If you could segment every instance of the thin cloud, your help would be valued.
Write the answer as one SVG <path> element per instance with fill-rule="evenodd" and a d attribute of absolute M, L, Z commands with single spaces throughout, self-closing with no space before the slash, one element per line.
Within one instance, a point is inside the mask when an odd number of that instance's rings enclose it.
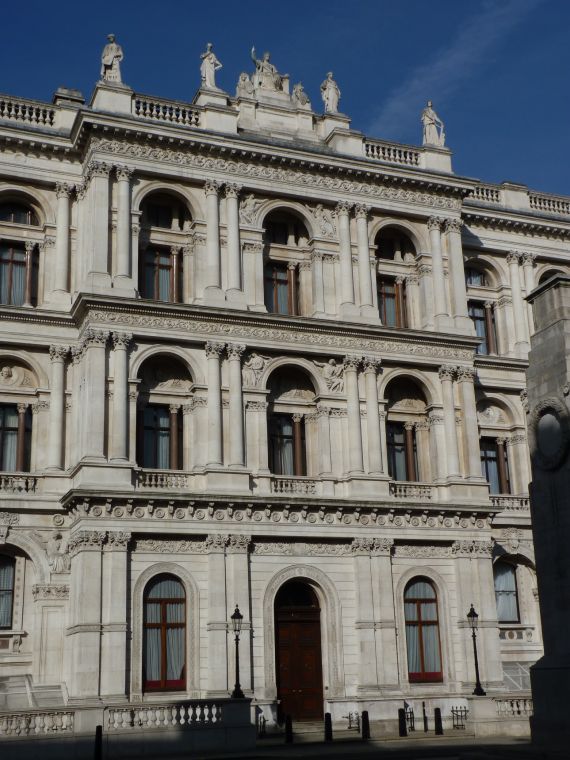
<path fill-rule="evenodd" d="M 486 0 L 481 9 L 466 20 L 451 44 L 440 49 L 431 60 L 421 64 L 414 69 L 408 79 L 394 91 L 367 129 L 367 133 L 390 137 L 397 136 L 401 139 L 418 129 L 419 112 L 428 98 L 433 99 L 437 107 L 473 75 L 474 71 L 485 62 L 486 56 L 533 10 L 545 0 Z"/>

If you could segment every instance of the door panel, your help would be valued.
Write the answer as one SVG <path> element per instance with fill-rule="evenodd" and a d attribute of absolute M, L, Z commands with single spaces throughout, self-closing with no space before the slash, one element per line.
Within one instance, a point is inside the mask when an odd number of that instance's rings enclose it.
<path fill-rule="evenodd" d="M 322 677 L 320 615 L 318 611 L 306 611 L 296 614 L 291 610 L 278 611 L 276 618 L 277 670 L 278 696 L 280 703 L 279 711 L 282 718 L 288 714 L 295 720 L 316 720 L 323 718 L 323 690 Z"/>

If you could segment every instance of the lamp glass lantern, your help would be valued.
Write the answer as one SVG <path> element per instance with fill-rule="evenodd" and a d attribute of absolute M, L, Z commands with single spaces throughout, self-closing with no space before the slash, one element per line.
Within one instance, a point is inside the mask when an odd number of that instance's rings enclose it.
<path fill-rule="evenodd" d="M 478 627 L 478 615 L 475 610 L 472 603 L 470 609 L 467 615 L 468 622 L 472 631 L 477 631 Z"/>
<path fill-rule="evenodd" d="M 239 635 L 241 631 L 242 626 L 243 616 L 240 612 L 237 604 L 235 610 L 231 617 L 233 629 L 234 634 Z"/>

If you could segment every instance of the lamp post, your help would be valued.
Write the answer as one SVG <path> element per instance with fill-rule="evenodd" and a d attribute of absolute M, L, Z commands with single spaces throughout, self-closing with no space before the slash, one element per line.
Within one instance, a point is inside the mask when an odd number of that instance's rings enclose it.
<path fill-rule="evenodd" d="M 240 612 L 237 603 L 235 610 L 231 617 L 232 624 L 235 637 L 235 646 L 236 650 L 235 659 L 235 685 L 231 697 L 235 699 L 240 698 L 245 698 L 240 684 L 239 667 L 239 644 L 241 628 L 242 626 L 243 616 Z"/>
<path fill-rule="evenodd" d="M 479 674 L 479 669 L 477 648 L 476 633 L 478 626 L 478 616 L 472 604 L 467 615 L 468 622 L 472 632 L 473 645 L 476 680 L 476 684 L 472 695 L 481 696 L 485 696 L 486 694 L 481 685 Z"/>

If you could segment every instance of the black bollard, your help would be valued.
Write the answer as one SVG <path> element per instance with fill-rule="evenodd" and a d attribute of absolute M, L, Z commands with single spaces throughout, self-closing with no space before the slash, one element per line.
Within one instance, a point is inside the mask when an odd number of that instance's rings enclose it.
<path fill-rule="evenodd" d="M 325 713 L 325 742 L 332 742 L 333 738 L 332 731 L 332 715 L 329 713 Z"/>
<path fill-rule="evenodd" d="M 425 707 L 425 701 L 422 701 L 423 722 L 424 728 L 424 732 L 428 732 L 428 719 Z"/>
<path fill-rule="evenodd" d="M 293 736 L 292 719 L 290 715 L 285 715 L 285 743 L 293 743 Z"/>
<path fill-rule="evenodd" d="M 362 740 L 366 741 L 370 739 L 370 732 L 369 715 L 368 711 L 364 710 L 361 717 L 361 730 Z"/>
<path fill-rule="evenodd" d="M 407 737 L 406 713 L 404 708 L 398 708 L 399 737 Z"/>
<path fill-rule="evenodd" d="M 102 760 L 102 726 L 97 724 L 95 734 L 94 756 L 94 760 Z"/>
<path fill-rule="evenodd" d="M 441 713 L 441 708 L 435 708 L 434 712 L 435 734 L 438 735 L 443 735 L 443 729 Z"/>

